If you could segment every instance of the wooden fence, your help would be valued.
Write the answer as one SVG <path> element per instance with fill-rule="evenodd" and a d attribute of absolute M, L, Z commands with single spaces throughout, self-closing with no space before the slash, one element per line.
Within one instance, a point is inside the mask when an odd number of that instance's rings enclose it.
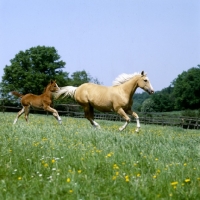
<path fill-rule="evenodd" d="M 171 115 L 167 115 L 163 113 L 158 113 L 154 112 L 156 113 L 138 113 L 138 114 L 140 118 L 140 122 L 144 124 L 153 124 L 165 126 L 174 126 L 181 127 L 187 129 L 200 129 L 200 118 L 190 117 L 180 117 Z M 78 118 L 84 118 L 84 112 L 79 109 L 82 108 L 78 105 L 64 104 L 60 105 L 57 105 L 59 109 L 59 106 L 65 106 L 65 109 L 61 110 L 57 109 L 60 115 L 61 115 Z M 114 113 L 104 113 L 96 112 L 95 115 L 95 119 L 105 120 L 116 121 L 123 121 L 125 120 L 118 115 Z M 0 107 L 0 111 L 5 112 L 15 112 L 19 111 L 22 107 L 1 106 Z M 32 109 L 31 112 L 34 113 L 34 112 L 42 114 L 48 114 L 49 113 L 43 110 L 38 110 Z M 133 117 L 131 122 L 136 122 L 136 121 Z"/>

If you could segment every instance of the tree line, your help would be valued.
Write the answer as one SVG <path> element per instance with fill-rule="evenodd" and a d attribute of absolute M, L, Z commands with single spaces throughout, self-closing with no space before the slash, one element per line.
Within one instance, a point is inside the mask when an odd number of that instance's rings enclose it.
<path fill-rule="evenodd" d="M 101 84 L 97 78 L 93 78 L 89 73 L 84 70 L 73 72 L 71 75 L 67 72 L 63 71 L 66 63 L 62 60 L 56 49 L 54 47 L 39 46 L 33 47 L 25 51 L 20 51 L 14 58 L 10 60 L 11 65 L 6 65 L 4 69 L 4 74 L 2 77 L 2 81 L 0 84 L 0 98 L 4 100 L 4 104 L 7 105 L 16 104 L 16 100 L 8 93 L 15 90 L 23 94 L 31 93 L 36 94 L 41 94 L 51 79 L 57 81 L 58 85 L 63 86 L 70 85 L 75 87 L 87 82 L 91 82 Z M 200 109 L 200 65 L 195 66 L 177 76 L 168 87 L 156 92 L 152 95 L 148 95 L 146 92 L 134 94 L 133 99 L 134 100 L 133 107 L 134 111 L 151 112 L 168 112 L 177 110 Z M 70 99 L 65 99 L 64 103 L 70 103 L 74 101 Z M 63 100 L 59 100 L 58 103 L 62 103 Z"/>
<path fill-rule="evenodd" d="M 100 84 L 99 80 L 97 78 L 93 78 L 89 73 L 84 70 L 73 72 L 70 76 L 68 72 L 64 72 L 63 69 L 66 63 L 62 60 L 56 49 L 54 47 L 38 46 L 37 47 L 33 47 L 25 51 L 21 51 L 17 54 L 16 54 L 14 58 L 10 60 L 11 64 L 5 66 L 4 70 L 4 74 L 2 77 L 2 81 L 0 84 L 0 93 L 1 99 L 4 99 L 4 105 L 11 105 L 16 104 L 16 99 L 11 96 L 10 93 L 12 91 L 17 91 L 23 94 L 31 93 L 40 95 L 43 91 L 45 86 L 47 86 L 50 80 L 55 80 L 59 86 L 65 86 L 67 85 L 78 86 L 84 83 L 89 82 Z M 73 101 L 68 99 L 67 101 Z"/>
<path fill-rule="evenodd" d="M 148 94 L 144 93 L 140 94 L 136 94 L 134 95 L 134 99 L 135 103 L 133 105 L 134 109 L 144 112 L 166 112 L 184 110 L 196 110 L 200 109 L 200 65 L 197 65 L 197 67 L 193 67 L 188 70 L 189 71 L 184 71 L 180 74 L 172 82 L 168 87 L 154 93 L 153 95 L 149 96 Z"/>

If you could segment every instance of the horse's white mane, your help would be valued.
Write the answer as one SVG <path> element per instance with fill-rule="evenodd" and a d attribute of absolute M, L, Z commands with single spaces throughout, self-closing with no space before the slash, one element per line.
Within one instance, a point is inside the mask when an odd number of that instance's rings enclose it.
<path fill-rule="evenodd" d="M 118 76 L 113 82 L 113 86 L 116 86 L 122 84 L 126 82 L 132 78 L 137 75 L 140 75 L 141 73 L 136 72 L 132 74 L 129 74 L 123 73 Z"/>

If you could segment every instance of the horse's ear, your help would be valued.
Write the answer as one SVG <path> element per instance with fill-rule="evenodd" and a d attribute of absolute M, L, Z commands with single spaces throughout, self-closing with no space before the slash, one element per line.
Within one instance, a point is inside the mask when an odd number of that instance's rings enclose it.
<path fill-rule="evenodd" d="M 143 72 L 142 70 L 141 75 L 144 76 L 144 71 Z"/>

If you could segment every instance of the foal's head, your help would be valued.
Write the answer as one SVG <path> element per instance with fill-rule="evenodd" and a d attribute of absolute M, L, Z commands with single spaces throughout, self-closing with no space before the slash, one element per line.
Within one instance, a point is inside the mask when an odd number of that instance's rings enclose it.
<path fill-rule="evenodd" d="M 138 81 L 138 86 L 150 94 L 153 94 L 154 92 L 153 88 L 147 76 L 146 77 L 146 73 L 145 75 L 143 70 L 141 73 L 141 76 Z"/>
<path fill-rule="evenodd" d="M 50 92 L 55 92 L 60 90 L 60 89 L 56 83 L 56 79 L 55 81 L 51 80 L 46 89 L 47 90 L 52 91 Z"/>

